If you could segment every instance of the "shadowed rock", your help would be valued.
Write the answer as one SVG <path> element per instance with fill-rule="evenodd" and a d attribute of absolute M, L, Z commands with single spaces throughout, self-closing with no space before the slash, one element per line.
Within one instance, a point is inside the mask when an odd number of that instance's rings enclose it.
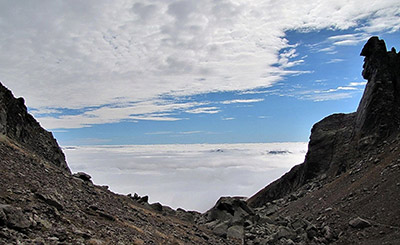
<path fill-rule="evenodd" d="M 44 159 L 63 170 L 70 173 L 70 171 L 65 160 L 65 156 L 51 133 L 42 128 L 38 122 L 28 113 L 23 98 L 16 99 L 10 91 L 0 83 L 0 134 L 7 136 L 7 137 L 31 152 Z"/>

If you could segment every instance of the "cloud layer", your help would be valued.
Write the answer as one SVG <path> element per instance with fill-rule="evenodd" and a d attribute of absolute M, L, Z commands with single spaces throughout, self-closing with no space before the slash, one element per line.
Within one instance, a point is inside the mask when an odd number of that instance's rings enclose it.
<path fill-rule="evenodd" d="M 307 147 L 307 143 L 270 143 L 266 144 L 227 144 L 217 145 L 209 144 L 187 145 L 150 145 L 78 147 L 68 147 L 63 150 L 67 156 L 68 163 L 73 172 L 82 171 L 89 173 L 93 177 L 94 183 L 109 185 L 111 190 L 124 194 L 133 193 L 150 196 L 150 202 L 160 202 L 175 208 L 181 207 L 191 210 L 205 211 L 214 205 L 219 197 L 225 195 L 231 195 L 250 196 L 275 179 L 279 177 L 293 166 L 303 161 Z"/>
<path fill-rule="evenodd" d="M 334 37 L 326 41 L 333 45 L 350 45 L 364 38 L 366 33 L 377 31 L 395 31 L 400 29 L 400 4 L 394 0 L 365 2 L 360 0 L 346 1 L 324 1 L 302 2 L 290 0 L 278 1 L 189 0 L 115 1 L 98 0 L 86 1 L 48 1 L 35 2 L 29 1 L 0 1 L 0 79 L 18 95 L 24 96 L 44 126 L 48 128 L 72 128 L 89 126 L 93 124 L 116 122 L 123 120 L 179 120 L 170 113 L 185 111 L 196 113 L 219 113 L 219 108 L 206 107 L 201 108 L 197 105 L 162 99 L 167 95 L 176 97 L 222 91 L 246 91 L 270 86 L 287 75 L 307 72 L 295 68 L 304 61 L 297 56 L 296 47 L 285 38 L 285 31 L 292 30 L 302 31 L 319 30 L 327 28 L 340 30 L 355 28 L 358 34 Z M 65 109 L 76 110 L 73 115 L 65 114 Z"/>

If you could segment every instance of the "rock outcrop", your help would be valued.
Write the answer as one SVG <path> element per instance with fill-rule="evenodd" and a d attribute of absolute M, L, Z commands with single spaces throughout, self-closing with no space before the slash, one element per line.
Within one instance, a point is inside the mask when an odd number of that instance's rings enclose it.
<path fill-rule="evenodd" d="M 38 156 L 40 158 L 51 163 L 68 172 L 70 172 L 66 162 L 65 157 L 62 151 L 51 133 L 42 128 L 38 122 L 28 113 L 23 98 L 15 98 L 9 90 L 0 83 L 0 136 L 6 137 L 11 140 L 16 144 Z"/>
<path fill-rule="evenodd" d="M 371 37 L 362 50 L 361 55 L 365 57 L 362 75 L 368 81 L 365 91 L 356 113 L 347 114 L 335 114 L 327 117 L 312 127 L 308 151 L 304 163 L 294 167 L 286 174 L 257 193 L 248 200 L 249 205 L 253 207 L 260 207 L 266 203 L 283 197 L 297 190 L 302 186 L 316 178 L 332 179 L 341 174 L 353 166 L 361 156 L 385 141 L 398 134 L 400 123 L 400 55 L 393 49 L 387 53 L 385 42 L 377 37 Z"/>

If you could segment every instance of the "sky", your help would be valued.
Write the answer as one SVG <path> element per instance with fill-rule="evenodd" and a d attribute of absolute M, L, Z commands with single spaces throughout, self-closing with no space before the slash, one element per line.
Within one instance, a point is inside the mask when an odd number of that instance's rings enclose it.
<path fill-rule="evenodd" d="M 12 1 L 0 0 L 0 81 L 17 95 L 24 97 L 29 110 L 42 125 L 53 133 L 61 145 L 96 145 L 232 143 L 293 142 L 306 142 L 313 124 L 331 113 L 356 111 L 366 82 L 361 76 L 363 58 L 358 55 L 365 43 L 372 34 L 384 38 L 388 47 L 398 46 L 400 34 L 400 2 L 396 0 L 365 1 L 351 0 L 296 1 L 290 0 L 273 1 L 241 0 L 92 0 L 82 1 L 68 0 Z"/>
<path fill-rule="evenodd" d="M 73 172 L 82 171 L 89 173 L 96 184 L 109 186 L 110 190 L 123 194 L 136 193 L 141 196 L 149 195 L 149 203 L 159 202 L 175 209 L 179 208 L 204 212 L 211 208 L 221 196 L 240 196 L 249 197 L 286 172 L 294 165 L 303 162 L 308 143 L 291 142 L 293 143 L 224 144 L 178 144 L 156 145 L 128 145 L 118 146 L 114 145 L 65 147 L 64 152 L 66 153 L 69 166 Z"/>

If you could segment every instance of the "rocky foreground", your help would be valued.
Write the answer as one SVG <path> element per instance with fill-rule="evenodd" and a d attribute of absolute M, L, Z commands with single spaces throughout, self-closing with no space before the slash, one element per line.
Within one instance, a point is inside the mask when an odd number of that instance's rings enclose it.
<path fill-rule="evenodd" d="M 28 114 L 22 98 L 15 99 L 9 90 L 0 85 L 0 244 L 400 244 L 400 54 L 393 49 L 388 53 L 384 41 L 372 36 L 360 54 L 365 57 L 363 75 L 368 82 L 357 112 L 349 114 L 336 114 L 328 117 L 314 125 L 310 138 L 309 149 L 304 163 L 296 166 L 289 172 L 248 199 L 240 197 L 223 197 L 206 213 L 189 212 L 181 209 L 175 210 L 157 203 L 149 204 L 147 198 L 134 195 L 120 195 L 110 192 L 106 186 L 97 186 L 92 183 L 88 174 L 82 173 L 71 174 L 64 156 L 52 134 L 42 129 L 33 117 Z"/>

